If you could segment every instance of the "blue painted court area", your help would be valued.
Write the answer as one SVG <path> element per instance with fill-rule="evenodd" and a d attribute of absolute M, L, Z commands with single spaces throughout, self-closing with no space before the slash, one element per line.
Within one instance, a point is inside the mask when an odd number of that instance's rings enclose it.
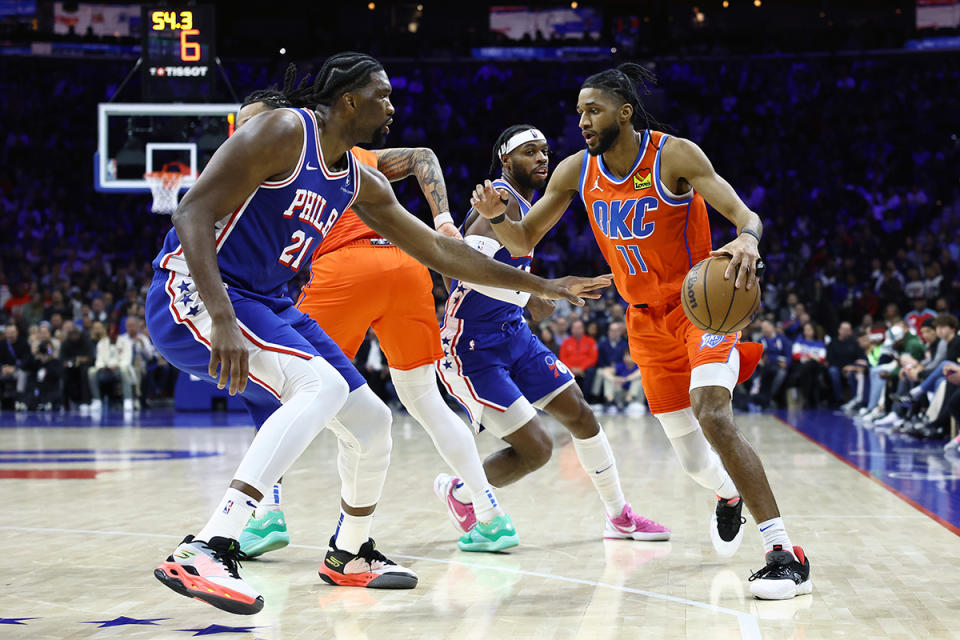
<path fill-rule="evenodd" d="M 781 411 L 775 414 L 783 422 L 861 472 L 880 482 L 893 492 L 955 533 L 960 536 L 960 457 L 953 456 L 945 457 L 942 450 L 943 442 L 919 440 L 887 430 L 866 429 L 841 412 L 825 410 Z"/>
<path fill-rule="evenodd" d="M 253 423 L 246 411 L 235 411 L 213 412 L 206 411 L 188 412 L 178 412 L 172 409 L 152 409 L 126 415 L 120 412 L 107 412 L 97 415 L 83 416 L 76 412 L 24 413 L 15 413 L 7 411 L 0 413 L 0 428 L 125 428 L 129 427 L 152 428 L 201 428 L 246 427 L 253 429 Z"/>

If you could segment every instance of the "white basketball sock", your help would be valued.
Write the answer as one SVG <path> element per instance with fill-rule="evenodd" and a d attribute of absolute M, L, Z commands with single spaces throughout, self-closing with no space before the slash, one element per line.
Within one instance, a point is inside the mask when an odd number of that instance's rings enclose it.
<path fill-rule="evenodd" d="M 236 489 L 228 488 L 223 498 L 207 523 L 195 537 L 199 540 L 209 542 L 212 537 L 222 537 L 237 540 L 247 523 L 250 516 L 257 507 L 257 501 L 246 494 Z"/>
<path fill-rule="evenodd" d="M 281 510 L 281 489 L 282 485 L 279 483 L 274 483 L 271 493 L 264 496 L 255 513 L 255 518 L 260 519 L 271 511 L 276 511 Z"/>
<path fill-rule="evenodd" d="M 775 545 L 781 545 L 783 549 L 793 553 L 793 546 L 787 534 L 782 517 L 777 517 L 757 524 L 763 540 L 764 553 L 771 551 Z"/>
<path fill-rule="evenodd" d="M 463 488 L 454 488 L 454 497 L 464 503 L 473 502 L 478 521 L 488 522 L 503 512 L 486 477 L 474 438 L 469 427 L 446 405 L 439 392 L 435 371 L 432 365 L 425 365 L 408 371 L 391 368 L 390 372 L 398 397 L 413 417 L 427 432 L 441 456 L 464 484 L 469 497 L 465 496 Z"/>
<path fill-rule="evenodd" d="M 335 542 L 337 548 L 355 554 L 359 551 L 360 546 L 366 542 L 370 537 L 370 532 L 372 525 L 373 515 L 363 516 L 354 516 L 347 514 L 341 510 L 338 526 L 334 536 Z"/>
<path fill-rule="evenodd" d="M 621 487 L 615 460 L 609 443 L 601 427 L 598 434 L 590 438 L 582 439 L 573 438 L 573 443 L 579 460 L 582 466 L 591 479 L 604 505 L 607 514 L 612 517 L 618 516 L 622 511 L 626 503 Z"/>

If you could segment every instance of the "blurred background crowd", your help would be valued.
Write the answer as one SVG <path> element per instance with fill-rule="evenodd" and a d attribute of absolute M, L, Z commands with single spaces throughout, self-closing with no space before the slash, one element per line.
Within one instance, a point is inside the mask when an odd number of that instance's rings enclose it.
<path fill-rule="evenodd" d="M 760 250 L 767 264 L 762 308 L 743 338 L 764 342 L 765 355 L 757 375 L 736 391 L 736 406 L 744 411 L 803 406 L 844 409 L 866 421 L 927 438 L 946 438 L 951 415 L 960 415 L 957 315 L 960 311 L 960 180 L 960 143 L 955 115 L 960 112 L 960 54 L 953 52 L 859 52 L 741 57 L 712 43 L 710 56 L 645 57 L 660 82 L 644 96 L 649 110 L 671 133 L 695 140 L 766 226 Z M 116 94 L 130 62 L 0 56 L 0 138 L 0 317 L 5 329 L 0 351 L 0 387 L 4 409 L 102 409 L 104 402 L 129 410 L 171 403 L 177 374 L 152 347 L 144 325 L 144 296 L 152 275 L 150 265 L 171 222 L 150 212 L 148 195 L 106 195 L 92 190 L 89 162 L 96 145 L 96 105 Z M 504 127 L 525 122 L 539 127 L 549 138 L 555 162 L 583 147 L 574 110 L 578 88 L 585 76 L 612 65 L 617 60 L 552 62 L 386 58 L 397 112 L 388 145 L 431 147 L 443 165 L 451 206 L 459 223 L 465 217 L 469 191 L 487 174 L 492 144 Z M 581 309 L 560 303 L 552 317 L 536 326 L 541 337 L 572 369 L 597 410 L 644 412 L 643 393 L 624 336 L 624 305 L 613 289 Z M 533 271 L 545 276 L 606 272 L 578 200 L 536 250 Z M 288 59 L 245 59 L 224 60 L 224 70 L 240 96 L 279 81 Z M 372 337 L 358 356 L 358 366 L 384 397 L 391 398 L 385 363 Z M 414 180 L 396 185 L 401 202 L 423 218 L 429 210 Z M 733 238 L 734 227 L 711 210 L 715 247 Z M 301 62 L 301 73 L 313 72 L 322 59 Z M 438 314 L 447 294 L 437 280 Z"/>

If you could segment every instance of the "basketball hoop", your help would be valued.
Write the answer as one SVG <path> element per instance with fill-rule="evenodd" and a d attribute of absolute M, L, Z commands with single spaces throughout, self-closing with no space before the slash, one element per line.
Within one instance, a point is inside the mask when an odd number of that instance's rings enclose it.
<path fill-rule="evenodd" d="M 150 187 L 153 199 L 151 212 L 161 214 L 171 214 L 175 212 L 177 207 L 180 188 L 183 180 L 188 177 L 193 177 L 193 173 L 188 165 L 180 162 L 171 162 L 163 165 L 161 170 L 144 174 L 144 178 Z"/>

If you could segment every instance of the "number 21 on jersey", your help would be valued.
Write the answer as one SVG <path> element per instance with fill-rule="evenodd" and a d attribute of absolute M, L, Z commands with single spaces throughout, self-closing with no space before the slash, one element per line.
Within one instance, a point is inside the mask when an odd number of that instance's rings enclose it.
<path fill-rule="evenodd" d="M 299 270 L 303 260 L 308 252 L 315 237 L 306 237 L 306 234 L 301 230 L 296 230 L 293 234 L 291 238 L 292 243 L 283 249 L 278 261 L 285 266 L 289 267 L 295 272 Z"/>

